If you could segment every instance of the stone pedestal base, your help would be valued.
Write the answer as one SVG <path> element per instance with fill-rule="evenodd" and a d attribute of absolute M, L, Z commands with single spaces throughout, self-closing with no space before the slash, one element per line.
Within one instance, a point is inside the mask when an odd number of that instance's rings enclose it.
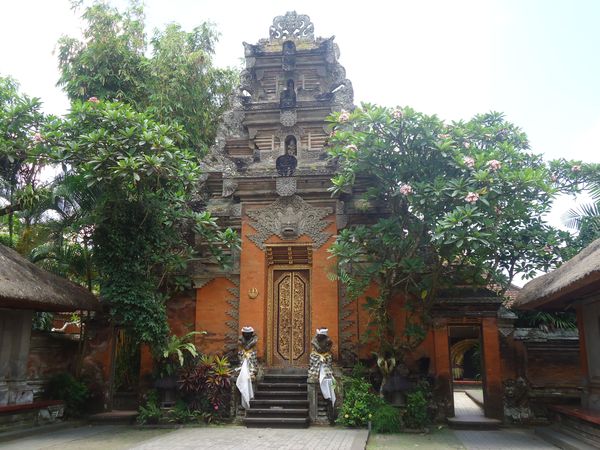
<path fill-rule="evenodd" d="M 14 404 L 18 405 L 32 403 L 33 401 L 33 388 L 24 380 L 19 381 L 12 381 L 0 382 L 0 406 L 4 406 Z"/>
<path fill-rule="evenodd" d="M 313 381 L 309 381 L 307 384 L 308 397 L 309 403 L 309 416 L 311 423 L 317 423 L 318 415 L 318 408 L 319 390 L 320 388 L 318 382 Z"/>

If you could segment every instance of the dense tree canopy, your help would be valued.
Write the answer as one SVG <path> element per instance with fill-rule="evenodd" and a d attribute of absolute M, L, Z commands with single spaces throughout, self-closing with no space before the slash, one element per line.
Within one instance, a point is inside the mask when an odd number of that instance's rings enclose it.
<path fill-rule="evenodd" d="M 446 124 L 434 116 L 427 116 L 408 108 L 391 110 L 366 104 L 350 113 L 345 111 L 334 115 L 331 154 L 339 163 L 339 172 L 333 180 L 333 192 L 340 195 L 364 184 L 369 187 L 361 194 L 365 207 L 382 206 L 387 213 L 372 225 L 353 226 L 341 232 L 331 250 L 338 260 L 341 280 L 348 285 L 350 294 L 359 295 L 374 283 L 379 287 L 379 296 L 367 299 L 382 351 L 401 348 L 411 348 L 424 338 L 429 310 L 442 289 L 459 285 L 508 287 L 516 275 L 531 279 L 539 271 L 555 267 L 568 252 L 571 236 L 548 225 L 544 219 L 556 193 L 578 190 L 584 175 L 597 172 L 599 168 L 565 161 L 546 164 L 540 156 L 531 152 L 525 133 L 496 113 L 479 115 L 468 121 Z M 388 303 L 399 296 L 403 297 L 408 314 L 403 338 L 395 337 L 388 311 Z"/>
<path fill-rule="evenodd" d="M 91 97 L 109 100 L 119 100 L 129 104 L 139 111 L 151 109 L 156 119 L 163 123 L 177 122 L 185 128 L 187 145 L 196 151 L 201 151 L 213 142 L 219 118 L 227 105 L 228 96 L 236 79 L 236 73 L 232 70 L 215 68 L 211 62 L 218 35 L 212 25 L 204 23 L 187 33 L 178 24 L 170 24 L 162 31 L 156 30 L 149 44 L 145 29 L 143 8 L 135 3 L 123 13 L 103 2 L 95 2 L 85 9 L 82 16 L 86 24 L 82 40 L 64 36 L 59 42 L 58 51 L 61 74 L 58 85 L 64 87 L 70 99 L 84 101 Z"/>

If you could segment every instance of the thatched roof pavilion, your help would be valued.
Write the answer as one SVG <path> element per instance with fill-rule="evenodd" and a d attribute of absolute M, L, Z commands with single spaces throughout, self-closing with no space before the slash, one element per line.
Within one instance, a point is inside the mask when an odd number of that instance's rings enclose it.
<path fill-rule="evenodd" d="M 24 310 L 53 311 L 100 310 L 100 304 L 97 297 L 84 288 L 68 280 L 40 268 L 23 257 L 13 250 L 0 244 L 0 308 L 4 308 Z"/>
<path fill-rule="evenodd" d="M 562 310 L 570 307 L 572 301 L 583 298 L 598 292 L 600 285 L 600 239 L 597 239 L 575 256 L 557 269 L 531 281 L 524 286 L 517 297 L 514 307 L 518 309 L 533 309 L 539 307 L 551 310 Z"/>

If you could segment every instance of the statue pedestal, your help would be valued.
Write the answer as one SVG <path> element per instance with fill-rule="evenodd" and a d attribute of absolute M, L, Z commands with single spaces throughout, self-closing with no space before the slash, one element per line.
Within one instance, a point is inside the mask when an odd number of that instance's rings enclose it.
<path fill-rule="evenodd" d="M 311 423 L 318 423 L 318 404 L 320 387 L 318 381 L 309 381 L 307 384 L 308 397 L 309 403 L 309 416 Z"/>

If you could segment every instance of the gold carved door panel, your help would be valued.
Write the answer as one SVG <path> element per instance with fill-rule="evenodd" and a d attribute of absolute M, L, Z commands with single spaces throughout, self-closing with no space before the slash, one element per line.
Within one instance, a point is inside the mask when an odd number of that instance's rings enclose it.
<path fill-rule="evenodd" d="M 308 275 L 306 271 L 274 271 L 273 308 L 273 362 L 277 365 L 306 365 L 308 361 L 309 327 L 309 301 L 308 297 L 309 289 Z"/>

